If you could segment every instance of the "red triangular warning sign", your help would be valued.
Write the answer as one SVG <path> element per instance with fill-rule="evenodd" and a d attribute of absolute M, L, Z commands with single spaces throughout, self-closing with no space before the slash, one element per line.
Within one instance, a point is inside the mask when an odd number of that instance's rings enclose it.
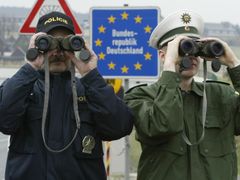
<path fill-rule="evenodd" d="M 52 11 L 59 11 L 64 13 L 72 18 L 76 34 L 82 34 L 82 31 L 66 2 L 64 1 L 66 0 L 37 0 L 37 1 L 29 15 L 23 25 L 20 30 L 20 33 L 27 34 L 31 33 L 29 34 L 35 33 L 35 29 L 37 24 L 38 19 L 43 15 Z"/>

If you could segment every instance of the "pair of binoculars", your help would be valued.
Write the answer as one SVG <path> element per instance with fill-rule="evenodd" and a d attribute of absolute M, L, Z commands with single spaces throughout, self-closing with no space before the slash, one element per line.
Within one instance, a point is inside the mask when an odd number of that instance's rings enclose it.
<path fill-rule="evenodd" d="M 89 59 L 90 55 L 90 53 L 85 47 L 85 43 L 82 37 L 74 35 L 69 35 L 66 37 L 54 37 L 50 35 L 39 35 L 35 40 L 35 48 L 31 48 L 27 51 L 26 55 L 28 60 L 32 61 L 36 59 L 40 52 L 41 53 L 45 53 L 49 51 L 49 50 L 58 49 L 65 51 L 80 51 L 80 59 L 84 60 L 84 61 Z"/>
<path fill-rule="evenodd" d="M 182 56 L 199 56 L 204 57 L 215 58 L 219 57 L 224 54 L 224 48 L 222 44 L 220 42 L 216 41 L 198 41 L 191 39 L 183 39 L 185 40 L 181 40 L 179 46 L 179 54 Z"/>
<path fill-rule="evenodd" d="M 199 41 L 192 39 L 184 39 L 180 41 L 179 46 L 179 55 L 183 57 L 181 62 L 180 63 L 180 69 L 183 70 L 188 68 L 191 67 L 191 63 L 192 63 L 189 57 L 189 56 L 193 56 L 197 57 L 198 56 L 210 58 L 214 58 L 211 63 L 212 70 L 215 72 L 219 71 L 221 67 L 221 63 L 220 62 L 217 58 L 223 55 L 224 53 L 224 49 L 223 45 L 219 42 L 214 40 L 210 41 Z"/>
<path fill-rule="evenodd" d="M 35 41 L 35 45 L 38 50 L 44 52 L 55 49 L 60 49 L 68 51 L 80 51 L 85 45 L 84 41 L 81 36 L 70 35 L 64 38 L 60 37 L 55 37 L 48 35 L 40 35 L 42 36 L 38 36 Z"/>

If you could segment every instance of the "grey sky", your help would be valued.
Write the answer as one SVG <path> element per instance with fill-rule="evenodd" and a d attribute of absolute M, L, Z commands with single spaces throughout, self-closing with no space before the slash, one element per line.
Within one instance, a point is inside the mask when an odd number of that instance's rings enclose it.
<path fill-rule="evenodd" d="M 160 7 L 162 16 L 165 16 L 181 9 L 190 9 L 198 13 L 203 16 L 205 22 L 217 22 L 228 21 L 234 24 L 240 25 L 240 0 L 66 0 L 70 7 L 72 9 L 77 12 L 87 13 L 91 7 L 101 6 L 122 6 L 127 3 L 130 6 L 156 6 Z M 0 0 L 0 6 L 6 6 L 29 7 L 27 8 L 33 7 L 37 0 Z"/>

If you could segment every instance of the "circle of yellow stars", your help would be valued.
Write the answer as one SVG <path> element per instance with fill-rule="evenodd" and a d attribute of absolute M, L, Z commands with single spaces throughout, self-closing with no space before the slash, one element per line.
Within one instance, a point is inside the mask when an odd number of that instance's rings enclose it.
<path fill-rule="evenodd" d="M 117 19 L 115 16 L 111 15 L 107 18 L 109 24 L 113 24 L 115 23 Z M 134 17 L 134 20 L 136 24 L 141 24 L 143 19 L 140 15 L 138 15 Z M 124 12 L 120 14 L 122 20 L 127 20 L 129 19 L 129 15 L 125 10 Z M 102 25 L 98 27 L 98 30 L 99 34 L 104 33 L 106 33 L 106 29 L 108 29 L 103 25 Z M 111 70 L 115 70 L 117 65 L 112 61 L 109 63 L 108 64 L 108 69 Z M 139 63 L 139 61 L 136 62 L 138 63 L 133 64 L 135 70 L 142 70 L 142 68 L 143 64 Z M 125 65 L 124 65 L 121 67 L 120 68 L 123 74 L 127 74 L 130 68 Z M 148 25 L 144 27 L 145 34 L 146 33 L 151 33 L 153 28 Z M 148 52 L 147 51 L 144 55 L 146 61 L 151 60 L 152 54 L 151 54 Z M 95 40 L 95 46 L 97 46 L 101 47 L 103 42 L 102 40 L 98 38 L 99 39 Z M 105 60 L 105 57 L 107 55 L 102 52 L 98 54 L 99 61 L 100 60 Z"/>

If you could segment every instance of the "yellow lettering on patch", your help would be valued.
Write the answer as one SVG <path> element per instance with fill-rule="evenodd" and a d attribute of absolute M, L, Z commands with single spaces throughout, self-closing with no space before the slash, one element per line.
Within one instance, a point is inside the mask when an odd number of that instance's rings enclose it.
<path fill-rule="evenodd" d="M 48 19 L 44 22 L 44 26 L 45 25 L 52 22 L 61 22 L 67 24 L 68 24 L 68 21 L 67 20 L 60 17 L 52 17 Z"/>

